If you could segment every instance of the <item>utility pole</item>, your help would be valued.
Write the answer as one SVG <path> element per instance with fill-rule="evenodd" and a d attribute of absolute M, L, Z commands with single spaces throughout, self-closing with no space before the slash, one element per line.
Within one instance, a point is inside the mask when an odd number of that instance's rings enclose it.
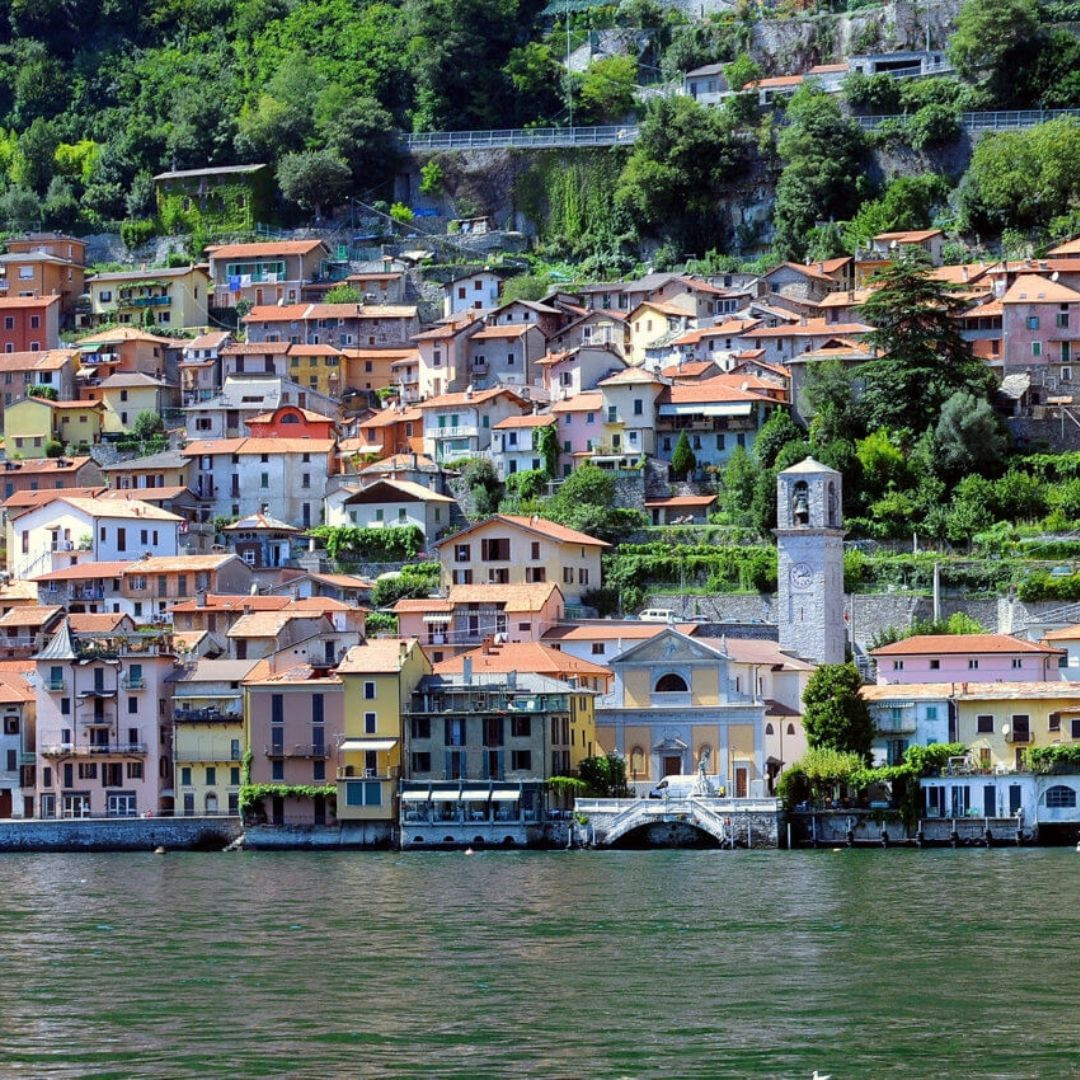
<path fill-rule="evenodd" d="M 565 14 L 566 22 L 566 71 L 567 105 L 570 128 L 573 128 L 573 90 L 570 63 L 571 45 L 570 4 L 568 0 Z"/>

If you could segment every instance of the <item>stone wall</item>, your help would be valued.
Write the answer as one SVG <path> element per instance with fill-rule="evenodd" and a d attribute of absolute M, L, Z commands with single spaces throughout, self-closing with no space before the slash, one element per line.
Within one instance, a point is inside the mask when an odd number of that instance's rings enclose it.
<path fill-rule="evenodd" d="M 242 835 L 240 818 L 218 817 L 209 818 L 183 817 L 179 818 L 154 818 L 0 821 L 0 852 L 23 851 L 52 852 L 85 851 L 152 851 L 159 846 L 169 850 L 222 850 Z"/>
<path fill-rule="evenodd" d="M 318 826 L 249 826 L 243 834 L 243 848 L 253 850 L 334 849 L 388 849 L 395 846 L 395 827 L 389 822 L 352 822 Z"/>
<path fill-rule="evenodd" d="M 777 597 L 773 594 L 719 594 L 697 593 L 678 595 L 651 592 L 645 596 L 643 608 L 672 609 L 677 620 L 703 616 L 714 624 L 738 624 L 741 636 L 752 636 L 753 626 L 761 625 L 761 637 L 775 639 L 778 614 Z M 898 592 L 846 595 L 844 609 L 848 616 L 848 629 L 859 646 L 867 649 L 876 636 L 891 627 L 902 628 L 909 626 L 914 619 L 930 619 L 934 612 L 930 595 Z M 941 615 L 946 618 L 957 611 L 977 620 L 987 632 L 1023 634 L 1030 629 L 1040 629 L 1047 613 L 1059 614 L 1064 606 L 1056 600 L 1026 604 L 1013 597 L 992 599 L 945 595 L 941 601 Z M 1077 604 L 1076 619 L 1053 619 L 1054 623 L 1080 620 L 1080 605 Z"/>

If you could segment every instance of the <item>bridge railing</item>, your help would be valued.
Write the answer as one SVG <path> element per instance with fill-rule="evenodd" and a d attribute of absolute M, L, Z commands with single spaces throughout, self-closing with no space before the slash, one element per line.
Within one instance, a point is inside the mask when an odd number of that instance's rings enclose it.
<path fill-rule="evenodd" d="M 408 151 L 515 148 L 534 149 L 550 147 L 616 145 L 634 143 L 640 130 L 636 124 L 585 127 L 514 129 L 404 133 L 398 137 L 399 145 Z"/>
<path fill-rule="evenodd" d="M 618 814 L 637 808 L 642 808 L 644 812 L 659 815 L 688 810 L 692 804 L 699 804 L 716 813 L 775 813 L 779 807 L 779 800 L 772 798 L 750 798 L 691 796 L 685 799 L 629 799 L 607 798 L 579 798 L 574 801 L 575 812 L 586 814 Z"/>
<path fill-rule="evenodd" d="M 1003 130 L 1030 127 L 1057 118 L 1068 116 L 1080 118 L 1080 109 L 1049 109 L 1045 110 L 1013 110 L 960 113 L 958 119 L 961 126 L 968 131 Z M 857 118 L 858 123 L 865 129 L 872 129 L 891 121 L 902 121 L 910 117 L 903 114 L 892 114 L 888 115 L 862 116 Z"/>

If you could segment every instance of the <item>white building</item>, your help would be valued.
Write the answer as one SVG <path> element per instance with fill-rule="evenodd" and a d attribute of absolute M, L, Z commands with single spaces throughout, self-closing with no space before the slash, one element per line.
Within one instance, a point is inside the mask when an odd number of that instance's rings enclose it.
<path fill-rule="evenodd" d="M 444 285 L 444 316 L 448 317 L 466 311 L 478 311 L 491 309 L 498 306 L 501 281 L 499 276 L 489 271 L 481 271 L 467 276 L 453 279 Z"/>
<path fill-rule="evenodd" d="M 335 444 L 333 439 L 303 438 L 241 438 L 192 441 L 182 453 L 194 461 L 193 489 L 202 502 L 200 513 L 203 521 L 220 516 L 234 519 L 260 513 L 303 528 L 319 525 L 328 476 L 331 472 Z"/>
<path fill-rule="evenodd" d="M 875 685 L 863 687 L 861 693 L 868 706 L 875 729 L 872 751 L 875 766 L 902 764 L 905 753 L 913 745 L 927 745 L 952 741 L 954 727 L 951 697 L 956 691 L 956 683 Z"/>
<path fill-rule="evenodd" d="M 79 560 L 103 562 L 135 559 L 146 553 L 156 556 L 178 555 L 182 517 L 140 500 L 127 500 L 63 497 L 29 510 L 8 522 L 8 573 L 17 579 L 28 578 L 67 566 Z"/>
<path fill-rule="evenodd" d="M 332 526 L 381 527 L 402 527 L 415 526 L 422 531 L 426 540 L 432 541 L 449 526 L 455 500 L 420 484 L 405 480 L 379 479 L 363 487 L 342 485 L 325 497 L 325 524 Z"/>
<path fill-rule="evenodd" d="M 506 417 L 495 425 L 492 430 L 491 457 L 500 478 L 504 480 L 514 473 L 544 468 L 543 456 L 540 447 L 541 433 L 546 429 L 554 427 L 557 418 L 549 413 Z"/>
<path fill-rule="evenodd" d="M 467 389 L 461 393 L 444 394 L 419 404 L 423 417 L 422 425 L 423 453 L 440 465 L 475 456 L 489 448 L 492 440 L 492 429 L 506 417 L 521 414 L 527 406 L 524 399 L 507 387 L 477 391 Z"/>

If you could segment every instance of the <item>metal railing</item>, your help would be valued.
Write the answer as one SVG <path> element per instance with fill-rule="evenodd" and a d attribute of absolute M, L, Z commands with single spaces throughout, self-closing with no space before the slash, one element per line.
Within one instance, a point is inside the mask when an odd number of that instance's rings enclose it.
<path fill-rule="evenodd" d="M 243 719 L 242 713 L 228 712 L 215 707 L 197 708 L 182 708 L 174 708 L 174 722 L 229 722 L 240 723 Z"/>
<path fill-rule="evenodd" d="M 112 755 L 139 755 L 147 753 L 147 745 L 143 743 L 120 743 L 116 744 L 102 744 L 80 745 L 62 744 L 43 748 L 42 755 L 48 757 Z"/>
<path fill-rule="evenodd" d="M 507 148 L 537 149 L 551 147 L 600 146 L 631 144 L 638 138 L 639 128 L 636 124 L 584 127 L 482 130 L 478 131 L 406 133 L 398 136 L 399 146 L 408 151 L 464 149 Z"/>
<path fill-rule="evenodd" d="M 1004 130 L 1031 127 L 1053 119 L 1069 116 L 1080 118 L 1080 109 L 1049 109 L 1045 110 L 1022 110 L 975 112 L 963 112 L 959 114 L 958 121 L 961 127 L 968 131 Z M 886 122 L 907 120 L 911 116 L 902 114 L 888 114 L 890 115 L 862 116 L 857 118 L 857 122 L 865 129 L 873 129 Z"/>
<path fill-rule="evenodd" d="M 296 757 L 303 758 L 329 758 L 333 753 L 333 747 L 325 745 L 311 744 L 274 745 L 264 746 L 265 757 L 272 758 Z"/>

